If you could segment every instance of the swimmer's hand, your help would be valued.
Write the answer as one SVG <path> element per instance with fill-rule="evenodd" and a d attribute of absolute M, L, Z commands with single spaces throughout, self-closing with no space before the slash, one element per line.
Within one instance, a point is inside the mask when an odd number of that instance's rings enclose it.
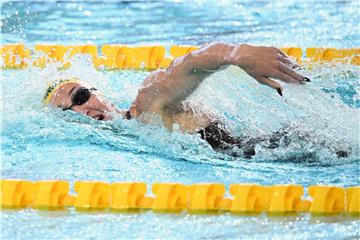
<path fill-rule="evenodd" d="M 231 63 L 240 67 L 260 83 L 264 84 L 278 91 L 278 92 L 282 97 L 282 89 L 281 84 L 269 78 L 277 79 L 289 83 L 295 83 L 297 84 L 302 83 L 305 81 L 310 81 L 309 79 L 298 73 L 293 69 L 299 67 L 297 64 L 292 62 L 287 55 L 277 48 L 273 47 L 254 46 L 243 44 L 235 47 L 231 53 Z"/>

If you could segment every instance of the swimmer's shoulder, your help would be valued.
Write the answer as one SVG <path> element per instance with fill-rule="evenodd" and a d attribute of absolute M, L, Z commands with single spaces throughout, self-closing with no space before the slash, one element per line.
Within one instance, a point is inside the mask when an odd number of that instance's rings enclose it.
<path fill-rule="evenodd" d="M 143 82 L 143 86 L 141 87 L 145 87 L 151 85 L 155 80 L 166 77 L 166 70 L 160 69 L 162 70 L 157 70 L 151 73 L 145 78 Z"/>
<path fill-rule="evenodd" d="M 167 94 L 168 86 L 169 88 L 165 70 L 158 70 L 153 72 L 145 78 L 141 87 L 139 87 L 137 95 L 130 108 L 130 112 L 132 117 L 138 117 L 144 112 L 156 113 L 162 115 L 164 114 L 164 109 L 161 104 L 162 98 L 166 96 L 165 91 Z"/>

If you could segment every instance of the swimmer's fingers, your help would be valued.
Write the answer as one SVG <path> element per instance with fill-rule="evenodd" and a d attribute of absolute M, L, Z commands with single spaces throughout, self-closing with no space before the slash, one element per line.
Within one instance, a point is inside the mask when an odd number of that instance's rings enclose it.
<path fill-rule="evenodd" d="M 306 80 L 305 77 L 295 71 L 284 64 L 281 63 L 279 66 L 279 69 L 283 74 L 280 75 L 288 80 L 286 81 L 291 80 L 288 82 L 299 83 L 303 83 L 304 80 Z"/>
<path fill-rule="evenodd" d="M 292 62 L 288 55 L 283 52 L 282 50 L 278 49 L 278 58 L 279 60 L 292 68 L 300 68 L 300 64 L 299 66 L 297 63 Z"/>
<path fill-rule="evenodd" d="M 277 61 L 275 69 L 269 76 L 270 77 L 274 78 L 290 83 L 301 83 L 305 80 L 304 76 L 300 75 L 292 69 L 299 67 L 297 64 L 292 62 L 290 58 L 281 50 L 277 48 L 274 48 L 277 54 Z"/>
<path fill-rule="evenodd" d="M 269 77 L 280 80 L 287 83 L 299 83 L 299 81 L 286 73 L 285 73 L 279 69 L 281 67 L 278 67 L 278 68 L 272 71 L 271 74 L 265 76 L 268 77 Z"/>
<path fill-rule="evenodd" d="M 298 68 L 300 68 L 300 64 L 299 66 L 297 63 L 295 63 L 292 61 L 291 60 L 288 56 L 280 56 L 279 54 L 278 58 L 281 62 L 293 69 Z"/>
<path fill-rule="evenodd" d="M 287 58 L 288 58 L 288 54 L 287 56 L 281 49 L 276 48 L 279 55 L 284 57 Z"/>
<path fill-rule="evenodd" d="M 280 95 L 282 96 L 282 88 L 280 84 L 275 81 L 268 79 L 270 78 L 264 77 L 256 77 L 258 78 L 254 78 L 260 83 L 266 85 L 276 90 L 279 94 Z"/>

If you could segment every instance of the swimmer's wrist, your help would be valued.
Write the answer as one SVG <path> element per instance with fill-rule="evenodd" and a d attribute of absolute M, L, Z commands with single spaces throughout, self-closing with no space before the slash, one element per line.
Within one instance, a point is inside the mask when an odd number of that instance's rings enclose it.
<path fill-rule="evenodd" d="M 229 63 L 230 65 L 234 65 L 242 68 L 246 63 L 246 58 L 250 57 L 249 56 L 249 50 L 251 47 L 250 45 L 246 44 L 241 44 L 233 47 L 233 48 L 229 55 Z"/>

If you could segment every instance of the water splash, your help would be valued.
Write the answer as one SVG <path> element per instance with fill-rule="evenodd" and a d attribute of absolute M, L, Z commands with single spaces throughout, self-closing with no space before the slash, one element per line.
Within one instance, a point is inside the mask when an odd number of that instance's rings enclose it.
<path fill-rule="evenodd" d="M 276 149 L 268 149 L 269 141 L 264 141 L 256 145 L 257 154 L 251 161 L 278 161 L 301 162 L 305 164 L 335 165 L 353 162 L 359 159 L 359 143 L 358 136 L 359 108 L 356 108 L 356 97 L 352 96 L 353 102 L 344 102 L 344 95 L 353 93 L 335 91 L 340 86 L 359 88 L 355 79 L 358 74 L 358 68 L 351 66 L 319 66 L 305 73 L 315 77 L 312 82 L 305 85 L 295 85 L 283 84 L 284 96 L 280 97 L 275 91 L 259 84 L 237 67 L 230 67 L 211 76 L 200 87 L 186 102 L 198 106 L 194 111 L 207 111 L 205 106 L 228 126 L 235 135 L 243 135 L 254 138 L 267 136 L 285 127 L 288 132 L 285 138 L 281 138 Z M 203 163 L 217 164 L 238 167 L 233 159 L 244 159 L 213 151 L 210 146 L 197 135 L 183 134 L 177 131 L 171 132 L 160 126 L 148 126 L 135 121 L 126 121 L 118 118 L 111 122 L 99 122 L 71 112 L 65 112 L 49 107 L 44 107 L 41 102 L 48 83 L 56 78 L 75 77 L 86 81 L 100 89 L 113 103 L 122 108 L 128 108 L 137 94 L 137 90 L 148 73 L 129 71 L 114 72 L 100 71 L 93 68 L 88 56 L 79 55 L 71 60 L 71 68 L 59 70 L 59 64 L 50 64 L 44 69 L 32 67 L 22 71 L 5 71 L 7 81 L 4 86 L 2 99 L 5 113 L 4 118 L 5 151 L 9 154 L 13 151 L 41 144 L 54 143 L 96 145 L 112 151 L 127 151 L 165 156 L 174 159 Z M 345 158 L 338 159 L 336 151 L 347 151 L 351 154 Z"/>

